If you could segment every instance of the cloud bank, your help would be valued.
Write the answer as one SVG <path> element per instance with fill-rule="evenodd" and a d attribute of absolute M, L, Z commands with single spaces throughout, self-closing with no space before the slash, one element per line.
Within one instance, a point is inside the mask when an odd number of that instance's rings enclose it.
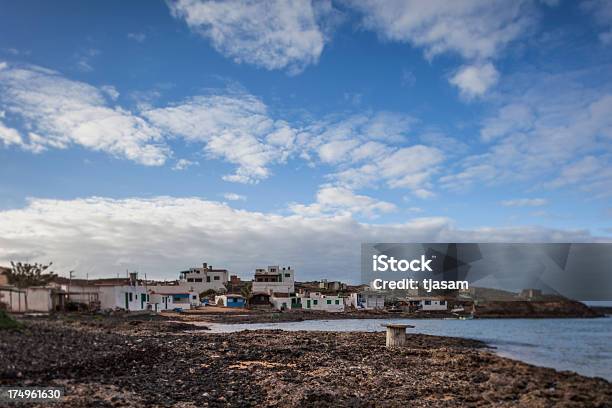
<path fill-rule="evenodd" d="M 384 225 L 358 222 L 349 215 L 284 215 L 237 210 L 224 203 L 195 198 L 178 198 L 168 197 L 117 199 L 92 197 L 72 200 L 31 199 L 25 208 L 0 212 L 0 263 L 5 264 L 11 260 L 54 262 L 57 271 L 63 273 L 74 268 L 79 276 L 124 276 L 126 268 L 139 270 L 150 278 L 174 278 L 179 270 L 206 261 L 214 265 L 223 266 L 246 277 L 251 275 L 253 268 L 269 264 L 287 264 L 295 267 L 301 280 L 324 277 L 356 282 L 359 278 L 359 254 L 361 242 L 487 242 L 492 241 L 535 242 L 581 242 L 599 240 L 586 230 L 558 230 L 534 226 L 530 227 L 458 229 L 452 220 L 442 217 L 414 218 L 402 223 Z"/>

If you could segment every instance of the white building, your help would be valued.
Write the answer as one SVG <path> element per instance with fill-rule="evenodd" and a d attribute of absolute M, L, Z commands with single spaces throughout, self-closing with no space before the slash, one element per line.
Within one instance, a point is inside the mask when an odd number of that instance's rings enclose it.
<path fill-rule="evenodd" d="M 17 313 L 26 312 L 26 298 L 27 294 L 25 289 L 16 288 L 15 286 L 11 285 L 0 285 L 0 304 L 8 310 L 8 311 Z"/>
<path fill-rule="evenodd" d="M 417 310 L 428 311 L 444 311 L 448 309 L 448 303 L 445 299 L 434 297 L 420 297 L 416 298 L 412 297 L 408 299 L 411 306 L 416 306 Z"/>
<path fill-rule="evenodd" d="M 39 312 L 46 313 L 61 309 L 64 304 L 64 292 L 53 287 L 38 287 L 18 288 L 12 285 L 0 285 L 0 302 L 9 311 L 18 313 L 29 312 Z"/>
<path fill-rule="evenodd" d="M 123 309 L 129 311 L 138 311 L 147 310 L 147 306 L 149 299 L 146 287 L 133 280 L 132 283 L 124 283 L 112 284 L 114 283 L 96 285 L 98 288 L 100 307 L 102 309 Z"/>
<path fill-rule="evenodd" d="M 311 310 L 331 312 L 343 312 L 345 304 L 344 298 L 336 295 L 323 294 L 319 292 L 311 292 L 307 294 L 299 294 L 298 296 L 287 298 L 272 298 L 270 299 L 277 309 L 281 310 L 282 305 L 285 309 L 292 309 Z"/>
<path fill-rule="evenodd" d="M 262 292 L 272 295 L 275 293 L 291 295 L 295 292 L 294 281 L 294 270 L 289 266 L 280 268 L 279 266 L 268 266 L 268 269 L 256 269 L 254 279 L 252 285 L 252 293 Z"/>
<path fill-rule="evenodd" d="M 149 310 L 156 312 L 160 312 L 166 310 L 172 310 L 178 307 L 183 307 L 181 306 L 175 306 L 172 295 L 166 294 L 162 294 L 149 291 L 149 296 L 149 302 L 148 300 Z"/>
<path fill-rule="evenodd" d="M 347 306 L 351 306 L 357 309 L 365 310 L 369 310 L 384 309 L 385 305 L 385 298 L 383 294 L 372 291 L 364 291 L 356 293 L 351 293 L 347 299 L 346 297 Z"/>
<path fill-rule="evenodd" d="M 50 312 L 54 310 L 58 302 L 57 299 L 57 292 L 54 288 L 48 287 L 29 287 L 26 289 L 27 299 L 27 308 L 29 312 Z"/>
<path fill-rule="evenodd" d="M 217 292 L 222 292 L 226 290 L 225 284 L 229 281 L 229 272 L 225 269 L 213 269 L 212 265 L 205 264 L 204 262 L 202 268 L 191 268 L 188 270 L 180 272 L 179 285 L 184 288 L 189 288 L 189 290 L 197 292 L 198 294 L 209 290 L 213 290 Z"/>
<path fill-rule="evenodd" d="M 199 294 L 198 292 L 182 285 L 158 285 L 154 286 L 148 286 L 149 293 L 170 296 L 175 308 L 189 309 L 200 305 Z"/>
<path fill-rule="evenodd" d="M 219 295 L 215 297 L 215 304 L 219 306 L 238 308 L 242 308 L 246 307 L 246 299 L 242 295 L 236 294 L 222 294 L 224 295 Z"/>
<path fill-rule="evenodd" d="M 296 307 L 296 297 L 291 297 L 286 294 L 280 294 L 280 296 L 270 296 L 270 301 L 275 309 L 280 310 L 290 310 Z"/>

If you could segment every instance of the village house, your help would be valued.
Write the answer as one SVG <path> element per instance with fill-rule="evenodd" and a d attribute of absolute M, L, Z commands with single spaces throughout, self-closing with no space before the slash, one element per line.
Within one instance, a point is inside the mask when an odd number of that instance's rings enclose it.
<path fill-rule="evenodd" d="M 337 291 L 346 290 L 347 286 L 347 285 L 339 281 L 329 281 L 326 279 L 322 279 L 319 283 L 319 289 L 337 292 Z"/>
<path fill-rule="evenodd" d="M 289 266 L 280 268 L 279 266 L 268 266 L 268 269 L 256 269 L 254 278 L 252 284 L 252 293 L 267 293 L 271 295 L 278 293 L 287 294 L 287 295 L 295 293 L 294 278 L 294 270 Z"/>
<path fill-rule="evenodd" d="M 0 267 L 0 307 L 4 308 L 9 311 L 18 313 L 26 311 L 26 293 L 25 289 L 21 289 L 9 284 L 7 273 L 11 270 L 8 268 Z"/>
<path fill-rule="evenodd" d="M 147 309 L 148 299 L 148 294 L 145 286 L 126 284 L 101 284 L 97 285 L 99 290 L 100 308 L 104 310 L 113 309 L 123 309 L 129 311 L 141 311 Z"/>
<path fill-rule="evenodd" d="M 434 311 L 444 311 L 448 310 L 448 302 L 444 298 L 436 297 L 411 297 L 407 299 L 410 306 L 411 310 Z"/>
<path fill-rule="evenodd" d="M 222 294 L 224 295 L 219 295 L 215 297 L 215 303 L 219 306 L 238 308 L 242 308 L 246 307 L 246 299 L 242 295 L 234 294 Z"/>
<path fill-rule="evenodd" d="M 8 278 L 6 274 L 10 269 L 2 267 L 0 270 L 0 307 L 4 307 L 9 311 L 18 313 L 29 312 L 41 312 L 46 313 L 57 310 L 63 309 L 65 294 L 61 289 L 51 286 L 40 286 L 24 288 L 19 288 L 8 283 Z"/>
<path fill-rule="evenodd" d="M 166 310 L 172 310 L 176 308 L 182 308 L 182 305 L 176 306 L 173 301 L 173 296 L 168 294 L 163 294 L 157 293 L 153 291 L 149 291 L 149 300 L 148 302 L 149 310 L 156 312 L 160 312 Z"/>
<path fill-rule="evenodd" d="M 210 265 L 203 263 L 203 266 L 199 268 L 195 267 L 185 271 L 180 272 L 179 285 L 183 287 L 189 287 L 190 290 L 198 293 L 202 293 L 211 290 L 218 292 L 222 292 L 226 290 L 225 286 L 228 282 L 229 278 L 229 272 L 225 269 L 215 269 Z"/>
<path fill-rule="evenodd" d="M 296 297 L 286 293 L 277 293 L 270 296 L 270 301 L 275 309 L 282 311 L 292 309 L 295 302 Z"/>
<path fill-rule="evenodd" d="M 531 300 L 542 298 L 542 291 L 539 289 L 528 288 L 530 289 L 524 289 L 520 292 L 519 297 Z"/>
<path fill-rule="evenodd" d="M 26 290 L 18 288 L 12 285 L 4 285 L 0 284 L 0 307 L 4 308 L 11 312 L 19 313 L 27 311 L 26 304 Z"/>
<path fill-rule="evenodd" d="M 156 285 L 148 285 L 147 289 L 149 293 L 153 293 L 172 297 L 172 303 L 175 304 L 174 308 L 190 309 L 192 307 L 196 307 L 202 305 L 199 296 L 199 292 L 188 286 L 178 285 L 163 285 L 160 284 Z"/>
<path fill-rule="evenodd" d="M 384 294 L 369 290 L 365 290 L 360 292 L 352 293 L 345 299 L 347 306 L 355 308 L 359 310 L 369 310 L 384 309 L 385 305 L 385 298 Z"/>
<path fill-rule="evenodd" d="M 63 307 L 66 294 L 63 290 L 52 287 L 39 286 L 35 287 L 30 287 L 26 288 L 26 292 L 27 312 L 38 312 L 47 313 L 52 311 L 59 310 Z"/>
<path fill-rule="evenodd" d="M 311 310 L 331 312 L 340 312 L 344 311 L 345 302 L 343 298 L 337 295 L 329 294 L 323 294 L 320 292 L 304 292 L 306 293 L 301 293 L 296 296 L 285 298 L 282 305 L 286 309 L 294 309 Z M 277 304 L 274 305 L 277 309 L 282 310 Z"/>
<path fill-rule="evenodd" d="M 273 308 L 273 305 L 271 301 L 271 295 L 263 292 L 257 293 L 252 293 L 249 299 L 249 308 L 253 309 L 257 309 L 266 310 Z"/>

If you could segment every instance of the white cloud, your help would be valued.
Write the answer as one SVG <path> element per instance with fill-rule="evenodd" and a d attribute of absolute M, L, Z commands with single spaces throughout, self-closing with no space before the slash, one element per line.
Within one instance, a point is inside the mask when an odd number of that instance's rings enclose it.
<path fill-rule="evenodd" d="M 115 87 L 109 85 L 105 85 L 100 87 L 100 90 L 103 92 L 113 101 L 117 100 L 117 99 L 120 95 L 120 94 Z"/>
<path fill-rule="evenodd" d="M 388 213 L 398 210 L 394 204 L 363 195 L 359 195 L 348 189 L 343 187 L 331 186 L 323 186 L 318 190 L 315 203 L 308 205 L 294 203 L 289 207 L 294 213 L 307 216 L 313 216 L 349 214 L 360 214 L 369 217 L 374 217 L 381 213 Z"/>
<path fill-rule="evenodd" d="M 233 209 L 227 205 L 195 198 L 160 197 L 148 199 L 137 198 L 118 200 L 94 197 L 67 201 L 32 199 L 24 209 L 0 211 L 0 263 L 5 264 L 12 260 L 54 262 L 55 270 L 64 274 L 73 268 L 79 276 L 114 276 L 118 273 L 124 274 L 127 268 L 139 270 L 150 278 L 175 278 L 179 270 L 206 261 L 249 277 L 257 266 L 271 264 L 288 264 L 296 268 L 299 281 L 322 277 L 358 281 L 360 242 L 492 242 L 496 241 L 537 242 L 587 242 L 601 240 L 584 230 L 559 230 L 534 227 L 458 229 L 450 219 L 439 217 L 410 219 L 403 223 L 381 225 L 358 222 L 348 216 L 322 217 L 286 216 Z"/>
<path fill-rule="evenodd" d="M 235 193 L 226 193 L 222 196 L 227 200 L 232 201 L 246 201 L 246 196 Z"/>
<path fill-rule="evenodd" d="M 408 115 L 392 112 L 365 112 L 360 114 L 331 116 L 319 121 L 305 121 L 297 126 L 277 117 L 259 98 L 240 90 L 231 89 L 192 97 L 181 102 L 161 107 L 141 106 L 139 111 L 129 111 L 114 104 L 120 93 L 112 86 L 95 87 L 82 82 L 69 80 L 54 71 L 29 66 L 0 69 L 0 108 L 7 111 L 3 122 L 12 125 L 3 130 L 3 142 L 39 153 L 49 148 L 62 149 L 77 145 L 88 149 L 102 151 L 146 165 L 162 165 L 172 154 L 167 142 L 176 138 L 202 149 L 209 159 L 221 159 L 236 166 L 236 172 L 222 176 L 227 182 L 256 183 L 270 176 L 272 166 L 285 163 L 291 157 L 301 157 L 313 165 L 317 162 L 333 166 L 329 178 L 343 186 L 352 188 L 375 184 L 380 181 L 389 187 L 419 190 L 419 196 L 430 195 L 430 178 L 444 158 L 438 149 L 409 143 L 409 134 L 418 120 Z M 183 169 L 193 162 L 180 159 L 174 167 L 175 171 Z"/>
<path fill-rule="evenodd" d="M 520 104 L 509 104 L 501 108 L 496 116 L 487 119 L 483 125 L 480 133 L 483 141 L 489 142 L 498 137 L 512 133 L 518 132 L 522 132 L 531 130 L 535 120 L 535 117 L 529 106 Z"/>
<path fill-rule="evenodd" d="M 85 72 L 89 72 L 94 70 L 93 65 L 92 66 L 93 61 L 101 52 L 96 49 L 91 48 L 89 49 L 81 50 L 74 55 L 76 62 L 76 68 L 81 71 Z"/>
<path fill-rule="evenodd" d="M 193 161 L 186 159 L 182 158 L 177 161 L 173 167 L 173 170 L 179 171 L 187 169 L 188 167 L 200 165 L 197 161 Z"/>
<path fill-rule="evenodd" d="M 331 141 L 322 145 L 318 149 L 318 155 L 322 162 L 327 163 L 335 163 L 346 158 L 346 154 L 355 148 L 360 144 L 358 140 L 352 139 L 347 139 L 345 140 L 339 140 Z"/>
<path fill-rule="evenodd" d="M 318 13 L 328 14 L 333 12 L 330 2 L 322 2 L 327 4 L 317 5 L 307 0 L 253 0 L 211 1 L 179 0 L 169 4 L 173 15 L 177 18 L 184 19 L 190 28 L 209 40 L 215 49 L 239 63 L 245 62 L 269 69 L 287 69 L 293 73 L 299 72 L 309 65 L 316 64 L 323 50 L 326 40 L 323 30 L 318 23 L 318 19 L 326 19 Z"/>
<path fill-rule="evenodd" d="M 133 33 L 128 33 L 127 38 L 135 41 L 141 43 L 145 41 L 147 37 L 145 33 L 139 32 L 135 32 Z"/>
<path fill-rule="evenodd" d="M 612 115 L 612 91 L 605 86 L 594 88 L 588 85 L 601 68 L 594 67 L 590 69 L 560 74 L 532 74 L 515 78 L 508 78 L 507 91 L 497 95 L 496 100 L 501 102 L 496 113 L 484 120 L 480 133 L 483 141 L 490 143 L 484 151 L 464 158 L 458 167 L 450 167 L 449 172 L 439 180 L 449 188 L 461 189 L 476 182 L 484 182 L 488 184 L 526 181 L 553 188 L 581 181 L 580 188 L 597 193 L 594 197 L 604 193 L 612 183 L 612 173 L 607 171 L 588 172 L 596 159 L 599 169 L 612 168 Z"/>
<path fill-rule="evenodd" d="M 501 201 L 501 204 L 506 207 L 531 207 L 542 206 L 547 204 L 547 200 L 542 198 L 521 198 L 517 199 L 514 199 Z"/>
<path fill-rule="evenodd" d="M 435 196 L 435 193 L 429 190 L 421 188 L 414 190 L 413 193 L 416 197 L 423 199 L 427 199 Z"/>
<path fill-rule="evenodd" d="M 203 143 L 205 150 L 211 158 L 220 158 L 238 166 L 234 174 L 224 176 L 224 180 L 245 183 L 255 183 L 270 176 L 268 166 L 274 163 L 284 162 L 292 150 L 295 136 L 294 131 L 285 121 L 271 119 L 266 105 L 254 96 L 244 93 L 237 94 L 199 96 L 172 106 L 147 110 L 141 113 L 152 123 L 163 130 L 167 137 L 180 137 L 192 142 Z"/>
<path fill-rule="evenodd" d="M 6 126 L 0 121 L 0 140 L 7 146 L 14 145 L 23 146 L 23 141 L 20 134 L 16 129 L 10 128 Z M 4 117 L 4 112 L 0 112 L 0 119 Z"/>
<path fill-rule="evenodd" d="M 296 145 L 301 151 L 301 156 L 311 161 L 313 154 L 324 164 L 332 164 L 334 168 L 327 178 L 336 184 L 351 189 L 384 185 L 391 188 L 406 188 L 414 191 L 420 190 L 418 196 L 432 196 L 430 179 L 438 170 L 438 165 L 445 159 L 442 150 L 420 144 L 409 144 L 410 132 L 418 121 L 413 117 L 403 114 L 391 112 L 378 112 L 357 114 L 343 117 L 329 117 L 324 120 L 310 124 L 297 135 Z"/>
<path fill-rule="evenodd" d="M 464 66 L 459 69 L 449 80 L 450 83 L 458 87 L 462 96 L 468 99 L 483 96 L 492 86 L 496 84 L 499 78 L 499 74 L 495 68 L 490 62 L 485 64 L 480 64 Z"/>
<path fill-rule="evenodd" d="M 146 165 L 160 165 L 164 163 L 168 154 L 168 149 L 163 143 L 159 131 L 137 115 L 122 108 L 109 105 L 102 90 L 81 82 L 68 80 L 56 72 L 36 67 L 10 67 L 0 70 L 0 108 L 6 110 L 6 117 L 21 122 L 29 131 L 29 142 L 24 141 L 25 145 L 31 146 L 36 145 L 39 150 L 50 147 L 57 148 L 65 148 L 75 144 L 89 149 L 102 151 Z"/>
<path fill-rule="evenodd" d="M 494 57 L 508 44 L 529 30 L 534 24 L 534 13 L 529 7 L 530 1 L 516 1 L 509 3 L 503 0 L 482 0 L 460 1 L 431 0 L 426 2 L 415 0 L 355 0 L 348 3 L 363 13 L 363 26 L 378 33 L 383 39 L 410 43 L 415 46 L 424 48 L 426 56 L 430 58 L 442 53 L 451 52 L 457 53 L 466 59 L 488 59 Z"/>
<path fill-rule="evenodd" d="M 498 56 L 511 42 L 527 34 L 535 27 L 537 20 L 537 12 L 531 0 L 522 0 L 510 2 L 502 0 L 480 0 L 460 1 L 430 0 L 426 2 L 418 0 L 347 0 L 348 4 L 363 13 L 362 26 L 377 33 L 383 40 L 409 43 L 415 47 L 423 48 L 426 58 L 431 59 L 439 54 L 450 53 L 457 54 L 470 63 L 463 67 L 450 79 L 451 83 L 459 88 L 462 96 L 468 99 L 482 95 L 498 82 L 499 74 L 490 61 Z"/>
<path fill-rule="evenodd" d="M 383 183 L 390 188 L 409 188 L 417 197 L 424 198 L 432 196 L 430 179 L 438 170 L 438 166 L 444 159 L 444 155 L 439 149 L 422 145 L 414 145 L 409 147 L 397 148 L 388 147 L 385 156 L 358 166 L 353 167 L 333 173 L 330 177 L 342 185 L 352 188 L 356 188 L 368 186 L 379 186 Z"/>
<path fill-rule="evenodd" d="M 604 45 L 608 45 L 612 44 L 612 0 L 588 0 L 580 3 L 580 6 L 583 10 L 592 15 L 595 20 L 604 30 L 599 35 L 599 39 Z"/>

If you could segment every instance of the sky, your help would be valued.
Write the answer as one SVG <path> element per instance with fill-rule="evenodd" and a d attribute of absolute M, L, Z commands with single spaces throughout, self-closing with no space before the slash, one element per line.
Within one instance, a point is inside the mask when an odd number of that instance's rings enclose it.
<path fill-rule="evenodd" d="M 123 276 L 128 268 L 158 279 L 175 279 L 180 270 L 206 262 L 247 278 L 257 266 L 292 265 L 299 280 L 326 278 L 358 282 L 361 242 L 612 242 L 612 2 L 601 0 L 574 1 L 536 0 L 395 1 L 391 0 L 199 1 L 0 1 L 0 264 L 18 261 L 54 263 L 54 270 L 62 276 L 74 269 L 76 277 Z"/>

